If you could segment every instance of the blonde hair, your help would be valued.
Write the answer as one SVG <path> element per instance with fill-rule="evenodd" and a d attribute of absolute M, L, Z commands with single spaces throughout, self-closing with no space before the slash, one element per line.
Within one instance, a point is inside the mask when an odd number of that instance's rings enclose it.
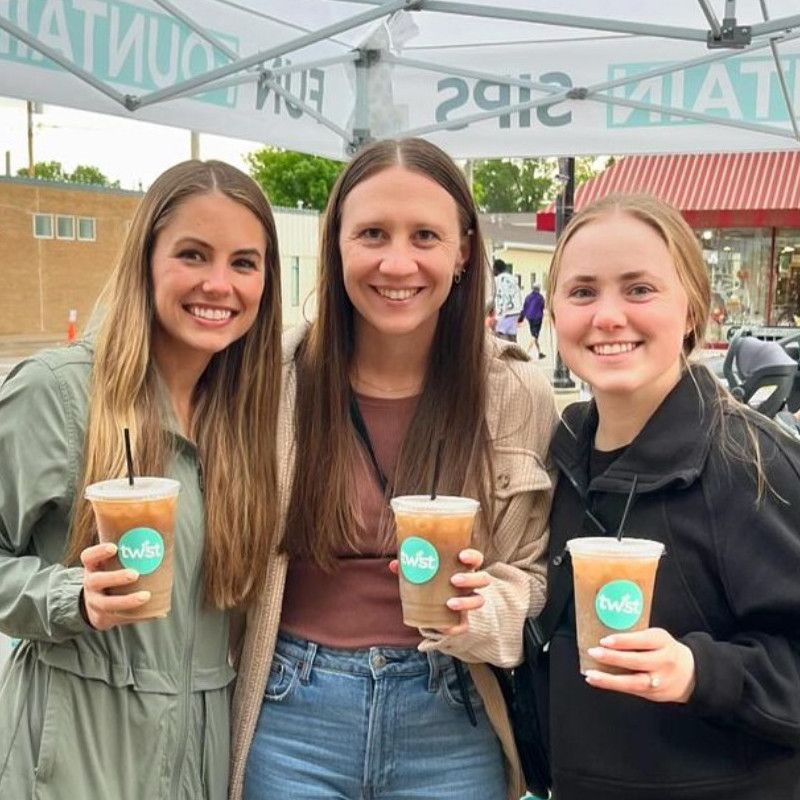
<path fill-rule="evenodd" d="M 164 430 L 163 391 L 151 354 L 151 339 L 155 317 L 150 259 L 157 236 L 180 205 L 192 196 L 219 193 L 249 209 L 262 223 L 266 240 L 264 289 L 254 324 L 241 338 L 213 356 L 195 388 L 190 433 L 196 442 L 202 467 L 205 520 L 204 582 L 207 601 L 222 609 L 251 602 L 264 583 L 271 536 L 276 524 L 276 471 L 275 440 L 280 383 L 281 348 L 280 268 L 276 227 L 270 206 L 260 188 L 245 174 L 224 162 L 191 160 L 171 167 L 156 180 L 137 208 L 115 268 L 98 301 L 99 325 L 95 337 L 83 470 L 65 560 L 68 564 L 77 562 L 83 549 L 95 541 L 96 531 L 90 504 L 82 497 L 86 486 L 96 481 L 126 474 L 121 428 L 130 428 L 137 473 L 162 475 L 172 457 L 171 436 Z"/>
<path fill-rule="evenodd" d="M 711 291 L 708 273 L 696 235 L 677 209 L 655 196 L 644 194 L 612 194 L 589 204 L 572 218 L 560 236 L 555 249 L 549 272 L 547 294 L 551 318 L 555 320 L 554 301 L 565 248 L 577 231 L 588 225 L 617 214 L 631 217 L 649 226 L 665 243 L 671 256 L 679 281 L 687 296 L 690 330 L 684 340 L 681 357 L 684 369 L 689 367 L 688 358 L 703 346 L 710 313 Z M 720 444 L 723 455 L 730 459 L 754 464 L 759 501 L 764 497 L 765 489 L 769 486 L 763 467 L 763 459 L 757 433 L 751 421 L 755 412 L 737 400 L 711 375 L 715 394 L 714 425 Z M 741 420 L 745 433 L 745 441 L 736 436 L 728 423 L 727 416 L 733 416 Z M 703 369 L 712 375 L 704 366 L 693 369 Z M 695 376 L 690 372 L 693 381 L 697 384 Z"/>
<path fill-rule="evenodd" d="M 643 194 L 612 194 L 592 203 L 573 217 L 559 237 L 550 267 L 547 292 L 550 315 L 554 318 L 553 303 L 565 247 L 577 231 L 589 224 L 615 214 L 626 215 L 638 220 L 650 227 L 662 240 L 667 247 L 678 275 L 679 280 L 688 297 L 688 312 L 691 329 L 684 341 L 683 352 L 685 358 L 703 345 L 710 312 L 711 292 L 707 271 L 700 246 L 693 231 L 675 208 L 654 196 Z"/>

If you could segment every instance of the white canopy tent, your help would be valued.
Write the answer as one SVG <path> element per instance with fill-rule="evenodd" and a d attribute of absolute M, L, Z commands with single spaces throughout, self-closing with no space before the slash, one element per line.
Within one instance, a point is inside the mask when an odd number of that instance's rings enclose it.
<path fill-rule="evenodd" d="M 365 140 L 387 136 L 425 135 L 456 157 L 469 157 L 790 149 L 800 145 L 800 3 L 796 0 L 678 0 L 666 4 L 636 0 L 484 0 L 472 4 L 451 0 L 0 0 L 0 94 L 260 141 L 342 159 Z"/>

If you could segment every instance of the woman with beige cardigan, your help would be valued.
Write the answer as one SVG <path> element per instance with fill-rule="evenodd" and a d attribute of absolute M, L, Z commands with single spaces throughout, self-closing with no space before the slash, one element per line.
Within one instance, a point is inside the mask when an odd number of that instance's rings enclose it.
<path fill-rule="evenodd" d="M 444 800 L 515 800 L 525 791 L 502 696 L 489 664 L 510 667 L 522 660 L 522 621 L 543 606 L 544 560 L 551 482 L 544 459 L 556 419 L 552 393 L 544 377 L 515 346 L 491 339 L 483 327 L 487 265 L 475 207 L 461 171 L 442 150 L 422 140 L 382 141 L 366 148 L 348 165 L 331 193 L 323 227 L 316 321 L 307 329 L 290 331 L 284 344 L 284 394 L 278 438 L 281 519 L 261 601 L 249 613 L 234 702 L 231 798 L 257 800 L 296 798 L 412 798 Z M 389 567 L 396 553 L 387 501 L 391 495 L 418 493 L 430 485 L 436 449 L 441 449 L 440 493 L 474 496 L 481 504 L 472 547 L 459 553 L 465 569 L 452 578 L 453 596 L 446 604 L 462 616 L 459 624 L 443 629 L 417 629 L 403 625 L 397 576 Z"/>

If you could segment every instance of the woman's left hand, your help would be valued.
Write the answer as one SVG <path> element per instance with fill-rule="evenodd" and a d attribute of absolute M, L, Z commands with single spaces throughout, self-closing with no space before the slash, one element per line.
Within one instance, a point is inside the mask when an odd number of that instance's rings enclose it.
<path fill-rule="evenodd" d="M 483 562 L 483 553 L 473 548 L 469 548 L 459 552 L 459 561 L 467 567 L 469 571 L 455 573 L 451 578 L 451 583 L 460 593 L 448 599 L 447 606 L 452 610 L 461 613 L 461 622 L 454 626 L 435 629 L 440 634 L 444 636 L 457 635 L 466 633 L 469 628 L 468 613 L 483 606 L 485 602 L 484 598 L 479 594 L 475 593 L 476 589 L 483 588 L 489 585 L 491 578 L 489 574 L 480 570 Z"/>
<path fill-rule="evenodd" d="M 658 628 L 651 628 L 642 631 L 614 634 L 603 638 L 598 647 L 590 648 L 589 654 L 598 662 L 631 670 L 630 674 L 615 675 L 593 669 L 587 671 L 586 680 L 592 687 L 631 694 L 656 702 L 668 702 L 687 703 L 695 687 L 695 666 L 692 652 L 665 630 Z"/>
<path fill-rule="evenodd" d="M 473 548 L 467 548 L 459 552 L 459 561 L 467 567 L 469 571 L 454 573 L 451 579 L 451 584 L 461 592 L 447 600 L 447 605 L 450 609 L 460 612 L 462 620 L 459 624 L 445 628 L 431 629 L 444 636 L 455 635 L 466 633 L 469 628 L 468 613 L 483 606 L 485 602 L 484 598 L 479 594 L 475 593 L 476 589 L 483 588 L 489 585 L 492 577 L 484 571 L 480 571 L 483 561 L 483 553 Z M 392 560 L 389 567 L 396 575 L 398 571 L 398 560 Z"/>

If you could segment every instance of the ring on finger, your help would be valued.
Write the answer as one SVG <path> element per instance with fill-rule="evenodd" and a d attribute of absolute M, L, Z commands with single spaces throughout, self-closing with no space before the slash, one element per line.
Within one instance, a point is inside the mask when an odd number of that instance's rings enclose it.
<path fill-rule="evenodd" d="M 653 673 L 649 673 L 649 688 L 654 690 L 660 687 L 661 683 L 661 678 L 657 675 Z"/>

